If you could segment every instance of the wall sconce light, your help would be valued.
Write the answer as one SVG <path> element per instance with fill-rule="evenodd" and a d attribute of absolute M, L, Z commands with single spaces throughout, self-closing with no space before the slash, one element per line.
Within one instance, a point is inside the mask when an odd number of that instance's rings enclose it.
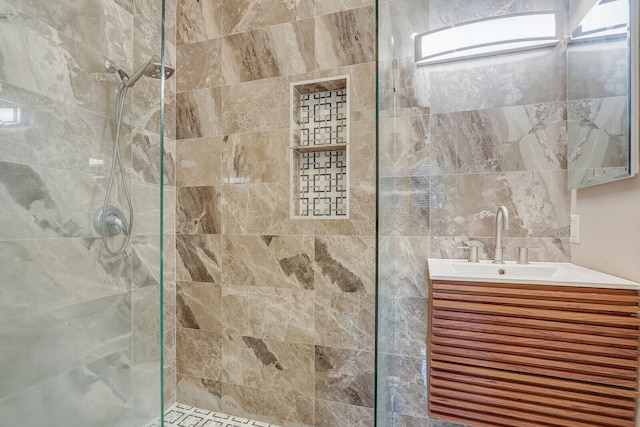
<path fill-rule="evenodd" d="M 571 32 L 570 42 L 576 42 L 590 40 L 597 38 L 605 38 L 609 39 L 626 38 L 629 25 L 629 0 L 600 0 L 586 15 L 575 30 Z"/>
<path fill-rule="evenodd" d="M 525 13 L 494 17 L 471 21 L 440 29 L 423 33 L 417 36 L 415 40 L 417 65 L 429 65 L 512 52 L 555 46 L 563 38 L 562 23 L 558 16 L 558 12 Z"/>

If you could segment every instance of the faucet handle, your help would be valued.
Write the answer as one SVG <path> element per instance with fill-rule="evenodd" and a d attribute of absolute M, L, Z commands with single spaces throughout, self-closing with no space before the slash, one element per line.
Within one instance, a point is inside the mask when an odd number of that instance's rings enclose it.
<path fill-rule="evenodd" d="M 475 263 L 479 262 L 479 253 L 478 246 L 459 246 L 456 248 L 463 249 L 467 249 L 470 251 L 469 254 L 468 262 L 472 262 Z"/>
<path fill-rule="evenodd" d="M 538 249 L 538 247 L 534 247 L 520 246 L 522 247 L 518 247 L 517 265 L 518 264 L 529 264 L 528 255 L 528 251 L 531 249 Z"/>

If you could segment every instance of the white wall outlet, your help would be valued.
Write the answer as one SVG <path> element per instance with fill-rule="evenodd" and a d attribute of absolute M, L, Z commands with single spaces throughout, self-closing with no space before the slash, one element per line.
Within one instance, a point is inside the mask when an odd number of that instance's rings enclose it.
<path fill-rule="evenodd" d="M 570 217 L 570 242 L 573 243 L 579 244 L 580 242 L 580 215 L 574 214 L 573 213 Z"/>

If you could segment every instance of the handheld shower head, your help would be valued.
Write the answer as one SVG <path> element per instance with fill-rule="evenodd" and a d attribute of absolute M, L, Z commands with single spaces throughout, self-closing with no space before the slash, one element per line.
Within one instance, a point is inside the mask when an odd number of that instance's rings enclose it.
<path fill-rule="evenodd" d="M 153 56 L 130 77 L 124 70 L 111 61 L 107 59 L 104 64 L 107 71 L 113 73 L 117 73 L 122 80 L 125 86 L 129 88 L 133 87 L 138 80 L 144 75 L 156 79 L 162 79 L 162 64 L 160 58 L 157 56 Z M 175 73 L 175 68 L 165 64 L 164 71 L 164 78 L 168 79 Z"/>

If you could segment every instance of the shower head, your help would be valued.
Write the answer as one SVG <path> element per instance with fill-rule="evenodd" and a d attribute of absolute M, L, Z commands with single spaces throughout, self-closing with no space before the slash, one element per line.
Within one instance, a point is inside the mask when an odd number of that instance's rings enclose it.
<path fill-rule="evenodd" d="M 112 73 L 118 73 L 126 87 L 130 88 L 134 86 L 137 81 L 144 75 L 157 79 L 162 79 L 162 66 L 160 58 L 158 56 L 154 56 L 150 59 L 134 73 L 132 77 L 131 77 L 113 62 L 109 60 L 104 61 L 106 70 Z M 165 64 L 164 71 L 164 78 L 168 79 L 175 73 L 175 68 Z"/>

